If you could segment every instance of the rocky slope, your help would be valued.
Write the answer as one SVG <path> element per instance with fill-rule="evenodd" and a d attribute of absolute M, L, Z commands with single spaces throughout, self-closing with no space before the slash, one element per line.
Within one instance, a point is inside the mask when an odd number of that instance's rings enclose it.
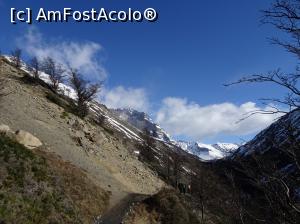
<path fill-rule="evenodd" d="M 110 116 L 110 114 L 104 106 L 98 104 L 98 109 L 101 109 L 107 117 L 102 125 L 97 125 L 93 116 L 83 120 L 77 117 L 68 111 L 68 100 L 53 94 L 46 85 L 34 82 L 25 71 L 14 68 L 7 60 L 0 58 L 0 78 L 5 80 L 5 92 L 10 93 L 1 99 L 0 116 L 0 124 L 5 124 L 10 126 L 14 130 L 21 129 L 31 133 L 39 139 L 40 139 L 44 146 L 43 151 L 54 153 L 71 164 L 85 171 L 88 176 L 96 186 L 100 187 L 111 194 L 108 209 L 119 203 L 123 198 L 132 193 L 151 195 L 159 190 L 165 184 L 156 174 L 138 159 L 134 153 L 139 136 L 127 128 L 118 121 Z M 99 211 L 99 216 L 103 211 Z"/>

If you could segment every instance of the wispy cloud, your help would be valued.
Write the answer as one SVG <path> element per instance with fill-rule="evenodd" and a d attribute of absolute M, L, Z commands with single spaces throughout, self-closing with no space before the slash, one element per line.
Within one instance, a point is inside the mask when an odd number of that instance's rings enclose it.
<path fill-rule="evenodd" d="M 60 41 L 48 39 L 42 35 L 36 27 L 32 27 L 27 30 L 24 36 L 18 39 L 17 41 L 24 51 L 30 55 L 35 56 L 41 59 L 49 56 L 53 58 L 68 67 L 76 68 L 85 76 L 89 79 L 99 80 L 103 80 L 107 77 L 107 73 L 104 67 L 99 60 L 99 55 L 103 50 L 102 46 L 98 43 L 85 41 L 85 42 L 64 41 Z"/>
<path fill-rule="evenodd" d="M 240 119 L 244 118 L 245 114 L 255 110 L 259 110 L 263 109 L 270 110 L 273 108 L 261 108 L 251 101 L 238 106 L 231 103 L 226 103 L 203 106 L 195 103 L 189 102 L 185 99 L 169 97 L 163 100 L 163 104 L 157 113 L 156 120 L 163 127 L 172 135 L 183 135 L 188 136 L 196 140 L 203 140 L 204 138 L 221 135 L 221 134 L 229 136 L 233 135 L 244 136 L 242 135 L 252 134 L 265 128 L 275 120 L 280 115 L 261 115 L 263 114 L 254 115 L 244 121 L 236 122 Z"/>
<path fill-rule="evenodd" d="M 122 86 L 118 86 L 109 90 L 104 90 L 101 95 L 101 101 L 110 108 L 131 108 L 140 111 L 148 112 L 149 108 L 149 101 L 146 92 L 143 88 L 126 88 Z"/>

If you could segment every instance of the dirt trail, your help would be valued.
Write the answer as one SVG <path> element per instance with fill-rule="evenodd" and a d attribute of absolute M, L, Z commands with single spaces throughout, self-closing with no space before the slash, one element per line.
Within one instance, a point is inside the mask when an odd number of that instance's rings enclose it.
<path fill-rule="evenodd" d="M 140 194 L 136 194 L 130 193 L 125 197 L 117 204 L 109 210 L 101 217 L 99 221 L 96 222 L 96 224 L 121 224 L 124 217 L 129 210 L 131 205 L 134 203 L 140 202 L 144 200 L 150 196 L 148 195 Z"/>

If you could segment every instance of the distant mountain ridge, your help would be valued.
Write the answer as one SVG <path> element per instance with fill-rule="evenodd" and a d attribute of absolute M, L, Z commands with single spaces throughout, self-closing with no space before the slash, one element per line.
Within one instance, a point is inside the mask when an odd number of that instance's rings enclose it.
<path fill-rule="evenodd" d="M 142 131 L 148 131 L 151 135 L 153 137 L 166 142 L 170 142 L 171 140 L 170 136 L 158 125 L 153 122 L 152 120 L 146 113 L 137 111 L 133 109 L 111 109 L 112 113 L 116 116 L 121 120 L 126 121 L 138 129 Z"/>
<path fill-rule="evenodd" d="M 133 109 L 111 109 L 112 113 L 120 119 L 129 123 L 138 129 L 142 131 L 146 131 L 152 135 L 152 137 L 165 142 L 173 144 L 185 151 L 196 156 L 202 160 L 207 161 L 213 160 L 220 159 L 232 154 L 240 145 L 229 143 L 205 144 L 197 142 L 176 141 L 171 138 L 159 125 L 155 124 L 152 120 L 146 113 L 137 111 Z"/>
<path fill-rule="evenodd" d="M 197 156 L 198 157 L 202 160 L 207 161 L 219 159 L 221 159 L 230 155 L 238 149 L 239 145 L 230 143 L 223 143 L 209 144 L 205 144 L 197 142 L 191 142 L 179 141 L 175 143 L 182 149 L 187 152 Z"/>

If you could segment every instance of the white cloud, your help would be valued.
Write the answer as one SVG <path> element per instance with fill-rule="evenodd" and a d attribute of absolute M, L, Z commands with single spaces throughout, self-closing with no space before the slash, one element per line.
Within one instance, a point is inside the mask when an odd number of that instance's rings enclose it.
<path fill-rule="evenodd" d="M 123 86 L 119 86 L 109 90 L 104 90 L 101 95 L 101 100 L 104 104 L 110 108 L 131 108 L 136 110 L 141 111 L 147 112 L 149 108 L 149 103 L 147 95 L 145 90 L 141 88 L 124 88 Z"/>
<path fill-rule="evenodd" d="M 29 54 L 29 55 L 38 57 L 38 58 L 42 59 L 49 56 L 53 58 L 67 67 L 75 68 L 79 70 L 84 76 L 90 79 L 98 80 L 102 80 L 107 77 L 107 72 L 97 58 L 98 54 L 104 50 L 100 44 L 93 42 L 87 42 L 59 41 L 54 41 L 44 38 L 40 32 L 34 27 L 30 27 L 24 37 L 18 39 L 19 46 Z"/>
<path fill-rule="evenodd" d="M 254 115 L 243 121 L 237 122 L 239 120 L 245 117 L 245 114 L 255 110 L 265 109 L 268 110 L 272 109 L 268 107 L 260 108 L 253 102 L 248 102 L 238 106 L 231 103 L 226 103 L 203 106 L 198 104 L 189 102 L 185 99 L 169 97 L 163 100 L 163 104 L 157 113 L 156 121 L 172 135 L 185 135 L 193 138 L 196 140 L 202 140 L 203 138 L 215 136 L 223 134 L 228 135 L 236 135 L 240 136 L 254 133 L 261 130 L 271 124 L 278 115 L 261 115 L 263 114 Z"/>

